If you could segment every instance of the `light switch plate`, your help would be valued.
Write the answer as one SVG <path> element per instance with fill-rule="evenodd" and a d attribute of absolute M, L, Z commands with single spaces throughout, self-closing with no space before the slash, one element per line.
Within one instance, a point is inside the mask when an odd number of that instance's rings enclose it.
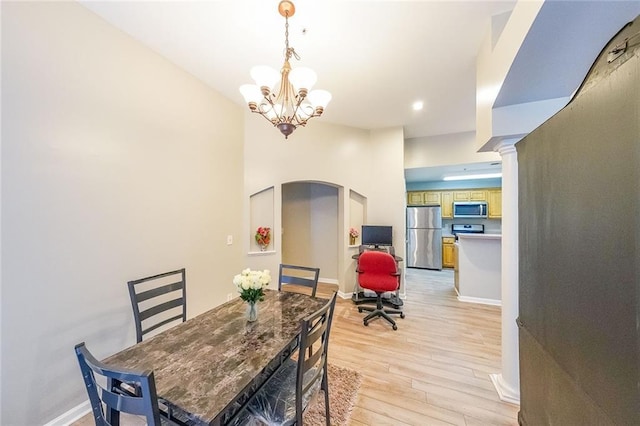
<path fill-rule="evenodd" d="M 232 235 L 228 235 L 227 238 L 227 245 L 232 245 L 233 243 L 233 237 Z"/>

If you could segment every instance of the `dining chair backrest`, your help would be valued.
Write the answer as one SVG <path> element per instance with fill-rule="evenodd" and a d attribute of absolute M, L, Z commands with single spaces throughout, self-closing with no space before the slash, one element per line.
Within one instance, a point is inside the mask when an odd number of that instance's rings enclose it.
<path fill-rule="evenodd" d="M 122 412 L 145 417 L 147 425 L 161 426 L 161 421 L 156 392 L 154 376 L 152 371 L 135 371 L 107 366 L 99 361 L 89 352 L 84 342 L 75 346 L 75 351 L 89 398 L 96 426 L 103 426 L 118 425 L 120 413 Z M 106 406 L 106 415 L 102 405 Z"/>
<path fill-rule="evenodd" d="M 131 281 L 127 282 L 134 314 L 137 342 L 141 342 L 146 334 L 166 325 L 186 321 L 186 275 L 185 268 L 181 269 Z"/>
<path fill-rule="evenodd" d="M 307 287 L 311 289 L 310 296 L 315 297 L 317 289 L 320 269 L 311 267 L 284 264 L 280 264 L 279 272 L 278 291 L 287 290 L 288 285 L 292 289 L 297 286 Z"/>
<path fill-rule="evenodd" d="M 320 382 L 319 388 L 324 389 L 326 426 L 330 425 L 330 421 L 327 368 L 327 358 L 329 339 L 333 315 L 336 301 L 337 293 L 334 293 L 324 306 L 314 313 L 301 320 L 300 344 L 298 350 L 296 389 L 296 425 L 303 425 L 302 419 L 305 397 L 310 390 L 318 387 L 318 382 Z"/>
<path fill-rule="evenodd" d="M 233 425 L 261 424 L 276 425 L 302 425 L 303 414 L 320 389 L 324 390 L 325 413 L 326 425 L 330 426 L 330 410 L 328 386 L 328 369 L 327 354 L 332 321 L 337 295 L 334 291 L 331 298 L 325 301 L 319 309 L 300 320 L 300 332 L 297 339 L 298 346 L 297 351 L 288 358 L 265 384 L 250 399 L 245 410 L 239 412 L 239 417 L 229 423 Z"/>

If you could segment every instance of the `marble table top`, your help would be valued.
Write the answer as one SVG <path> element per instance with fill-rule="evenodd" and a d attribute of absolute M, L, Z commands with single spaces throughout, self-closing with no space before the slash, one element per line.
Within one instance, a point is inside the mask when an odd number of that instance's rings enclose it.
<path fill-rule="evenodd" d="M 326 300 L 295 293 L 266 290 L 264 302 L 259 302 L 259 317 L 256 322 L 248 323 L 245 317 L 247 303 L 237 298 L 124 350 L 104 360 L 105 364 L 139 370 L 154 370 L 157 394 L 201 424 L 213 424 L 217 417 L 278 355 L 297 338 L 300 331 L 300 320 L 322 307 Z"/>

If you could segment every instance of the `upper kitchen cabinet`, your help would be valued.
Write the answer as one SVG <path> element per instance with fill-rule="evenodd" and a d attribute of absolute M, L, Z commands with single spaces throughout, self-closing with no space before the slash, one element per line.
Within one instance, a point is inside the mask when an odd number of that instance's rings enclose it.
<path fill-rule="evenodd" d="M 493 189 L 487 191 L 488 211 L 488 218 L 493 219 L 500 219 L 502 215 L 501 216 L 502 210 L 502 194 L 501 189 Z"/>
<path fill-rule="evenodd" d="M 471 191 L 470 192 L 470 201 L 486 201 L 487 199 L 487 191 L 483 190 L 473 190 Z"/>
<path fill-rule="evenodd" d="M 411 191 L 407 192 L 407 205 L 441 205 L 441 217 L 444 219 L 453 219 L 453 202 L 462 202 L 485 201 L 488 203 L 488 219 L 501 219 L 502 203 L 501 188 L 482 188 L 478 189 L 461 189 L 438 191 Z"/>
<path fill-rule="evenodd" d="M 408 192 L 407 195 L 407 205 L 423 205 L 424 203 L 424 192 Z"/>
<path fill-rule="evenodd" d="M 487 191 L 483 190 L 466 190 L 462 191 L 456 190 L 453 196 L 455 202 L 462 201 L 460 202 L 469 201 L 487 201 Z"/>
<path fill-rule="evenodd" d="M 431 205 L 440 205 L 441 203 L 441 193 L 439 192 L 429 191 L 431 192 L 424 192 L 424 204 Z"/>
<path fill-rule="evenodd" d="M 441 197 L 441 218 L 453 219 L 453 192 L 449 191 L 444 191 L 440 193 Z"/>
<path fill-rule="evenodd" d="M 407 192 L 407 205 L 440 205 L 441 199 L 440 192 L 436 191 L 417 191 L 413 192 Z"/>

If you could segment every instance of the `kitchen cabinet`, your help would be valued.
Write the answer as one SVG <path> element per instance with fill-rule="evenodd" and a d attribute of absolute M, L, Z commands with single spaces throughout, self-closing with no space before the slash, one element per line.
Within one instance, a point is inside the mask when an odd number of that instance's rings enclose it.
<path fill-rule="evenodd" d="M 453 202 L 486 201 L 488 204 L 488 218 L 493 219 L 501 219 L 502 203 L 501 188 L 485 188 L 483 189 L 449 190 L 447 191 L 411 191 L 407 192 L 407 205 L 441 205 L 441 215 L 443 219 L 453 219 Z"/>
<path fill-rule="evenodd" d="M 428 192 L 424 192 L 424 204 L 431 205 L 440 205 L 441 203 L 441 193 L 439 192 L 434 191 L 430 191 Z"/>
<path fill-rule="evenodd" d="M 407 195 L 407 205 L 423 205 L 424 203 L 424 192 L 408 192 Z"/>
<path fill-rule="evenodd" d="M 453 198 L 454 201 L 487 201 L 487 191 L 480 189 L 482 190 L 474 190 L 454 191 Z"/>
<path fill-rule="evenodd" d="M 471 191 L 470 192 L 470 201 L 486 201 L 487 199 L 487 191 L 483 190 L 473 190 Z"/>
<path fill-rule="evenodd" d="M 500 219 L 502 216 L 502 194 L 501 189 L 493 189 L 488 191 L 487 190 L 488 212 L 488 218 L 493 219 Z"/>
<path fill-rule="evenodd" d="M 438 191 L 415 191 L 407 193 L 407 205 L 441 205 L 441 193 Z"/>
<path fill-rule="evenodd" d="M 441 217 L 445 219 L 453 219 L 453 192 L 449 191 L 442 191 L 441 194 Z"/>
<path fill-rule="evenodd" d="M 463 201 L 469 201 L 469 191 L 454 191 L 453 194 L 453 200 L 454 202 Z"/>
<path fill-rule="evenodd" d="M 454 249 L 455 237 L 442 237 L 442 266 L 445 268 L 453 268 L 455 265 L 455 260 Z"/>

